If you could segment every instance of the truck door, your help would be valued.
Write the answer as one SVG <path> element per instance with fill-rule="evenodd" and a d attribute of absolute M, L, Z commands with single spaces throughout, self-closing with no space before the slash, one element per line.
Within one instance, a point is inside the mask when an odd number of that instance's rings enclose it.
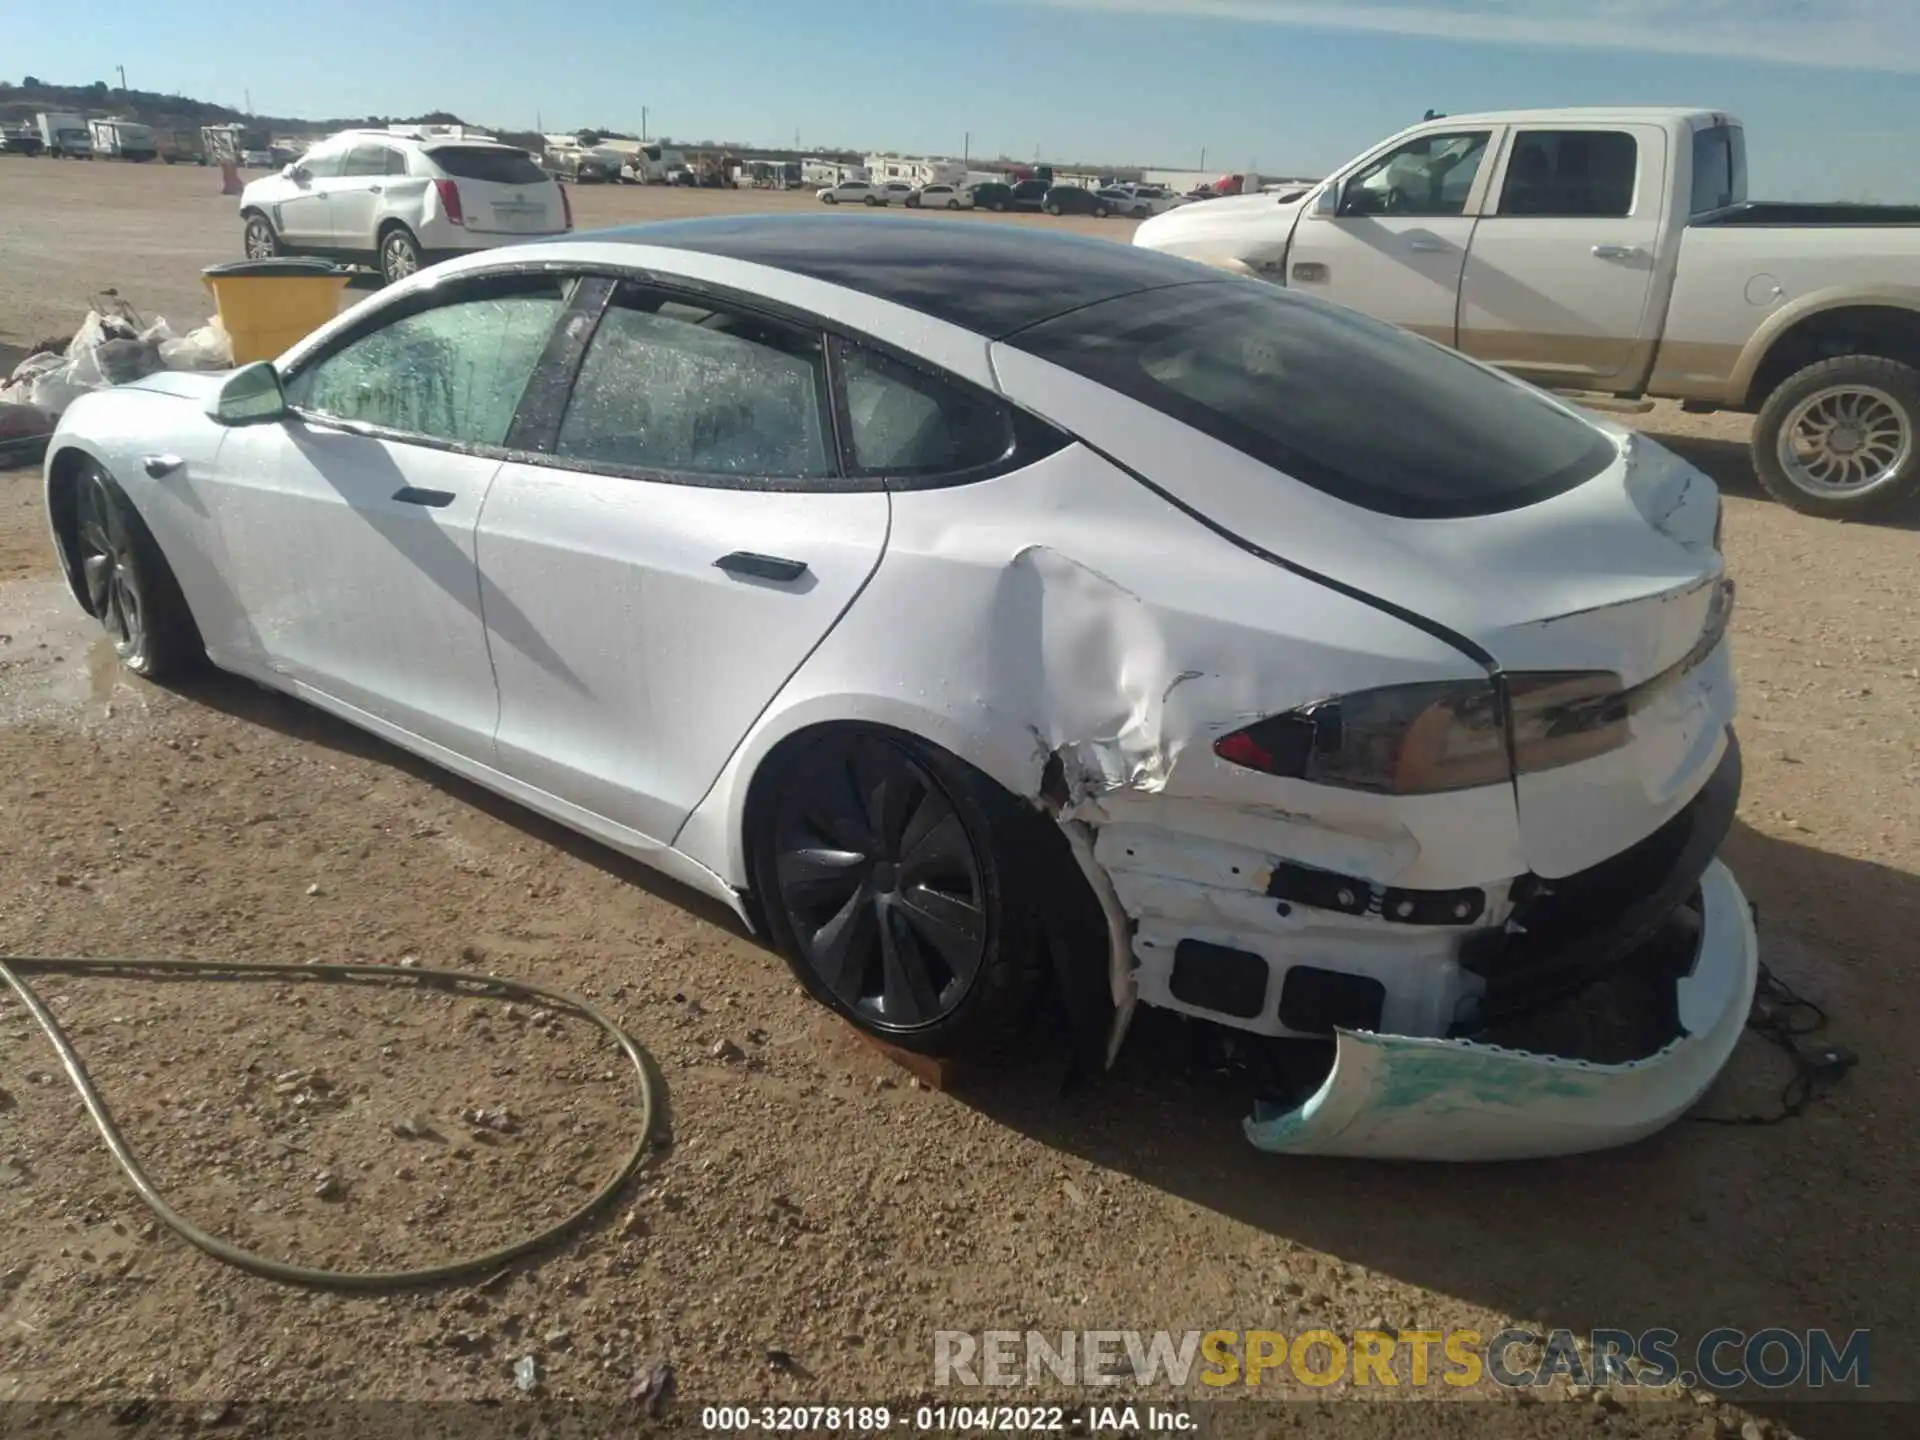
<path fill-rule="evenodd" d="M 1451 345 L 1455 343 L 1459 285 L 1486 186 L 1489 158 L 1503 132 L 1499 126 L 1429 132 L 1378 156 L 1341 179 L 1315 210 L 1301 218 L 1287 257 L 1286 283 Z"/>
<path fill-rule="evenodd" d="M 1666 296 L 1655 294 L 1668 187 L 1667 135 L 1658 125 L 1518 125 L 1490 192 L 1497 197 L 1475 231 L 1462 280 L 1459 346 L 1468 353 L 1545 385 L 1605 391 L 1637 391 L 1649 371 Z"/>

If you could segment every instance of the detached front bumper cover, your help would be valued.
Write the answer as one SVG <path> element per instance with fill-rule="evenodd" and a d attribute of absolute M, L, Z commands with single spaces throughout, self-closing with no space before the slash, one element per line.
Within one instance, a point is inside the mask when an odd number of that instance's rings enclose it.
<path fill-rule="evenodd" d="M 1488 1160 L 1544 1157 L 1625 1145 L 1663 1129 L 1696 1103 L 1727 1062 L 1744 1029 L 1758 981 L 1758 944 L 1750 909 L 1732 874 L 1716 859 L 1698 882 L 1702 920 L 1698 951 L 1690 972 L 1675 982 L 1680 1035 L 1655 1054 L 1632 1063 L 1602 1064 L 1517 1051 L 1472 1041 L 1339 1032 L 1333 1069 L 1317 1092 L 1295 1110 L 1269 1117 L 1257 1114 L 1244 1123 L 1250 1141 L 1261 1150 L 1282 1153 L 1432 1160 Z"/>

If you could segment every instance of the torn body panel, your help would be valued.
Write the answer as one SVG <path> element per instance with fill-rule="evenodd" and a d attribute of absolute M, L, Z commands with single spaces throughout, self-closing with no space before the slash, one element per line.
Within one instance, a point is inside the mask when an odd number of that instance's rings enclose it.
<path fill-rule="evenodd" d="M 1253 1116 L 1244 1125 L 1250 1141 L 1262 1150 L 1299 1154 L 1435 1160 L 1488 1160 L 1568 1154 L 1630 1143 L 1661 1130 L 1694 1105 L 1722 1069 L 1742 1034 L 1758 980 L 1758 944 L 1747 902 L 1726 867 L 1715 862 L 1702 878 L 1700 938 L 1692 967 L 1674 986 L 1680 1034 L 1656 1054 L 1629 1063 L 1603 1064 L 1510 1050 L 1465 1040 L 1340 1031 L 1332 1072 L 1304 1103 L 1285 1113 Z"/>
<path fill-rule="evenodd" d="M 1249 770 L 1215 754 L 1215 741 L 1250 722 L 1377 686 L 1488 681 L 1480 661 L 1404 618 L 1232 544 L 1097 453 L 1072 445 L 1023 471 L 963 488 L 894 491 L 889 543 L 861 604 L 851 609 L 763 716 L 675 844 L 722 873 L 743 876 L 745 778 L 781 740 L 817 724 L 855 719 L 896 727 L 949 748 L 1057 819 L 1106 917 L 1111 1058 L 1136 1002 L 1146 1002 L 1266 1037 L 1322 1039 L 1361 1031 L 1439 1043 L 1471 1029 L 1491 980 L 1465 962 L 1470 941 L 1502 938 L 1537 868 L 1512 780 L 1430 795 L 1375 793 Z M 908 621 L 929 662 L 878 697 L 869 659 Z M 1136 544 L 1149 531 L 1165 539 L 1152 553 Z"/>

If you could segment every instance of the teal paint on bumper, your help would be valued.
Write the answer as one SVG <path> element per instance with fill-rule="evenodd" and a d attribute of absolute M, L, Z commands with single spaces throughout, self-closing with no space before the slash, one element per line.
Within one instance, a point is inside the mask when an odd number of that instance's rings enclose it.
<path fill-rule="evenodd" d="M 1581 1152 L 1632 1143 L 1669 1125 L 1699 1100 L 1729 1059 L 1745 1027 L 1759 976 L 1758 944 L 1748 903 L 1727 867 L 1715 860 L 1700 880 L 1703 918 L 1699 951 L 1692 972 L 1676 983 L 1682 1035 L 1646 1060 L 1610 1065 L 1532 1054 L 1467 1041 L 1339 1032 L 1334 1067 L 1318 1091 L 1296 1110 L 1244 1124 L 1255 1147 L 1277 1153 L 1439 1160 L 1520 1159 Z"/>

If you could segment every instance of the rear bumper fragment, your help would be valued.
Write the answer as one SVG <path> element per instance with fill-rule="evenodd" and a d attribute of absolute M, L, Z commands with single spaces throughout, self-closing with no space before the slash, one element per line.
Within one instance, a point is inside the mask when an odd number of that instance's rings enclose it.
<path fill-rule="evenodd" d="M 1269 1152 L 1435 1160 L 1517 1159 L 1573 1153 L 1627 1144 L 1663 1129 L 1697 1101 L 1727 1062 L 1744 1028 L 1758 981 L 1758 945 L 1749 906 L 1729 870 L 1711 860 L 1697 880 L 1701 920 L 1698 947 L 1690 970 L 1674 982 L 1679 1036 L 1646 1059 L 1620 1064 L 1603 1064 L 1512 1050 L 1468 1040 L 1422 1038 L 1339 1031 L 1333 1069 L 1319 1089 L 1294 1111 L 1251 1117 L 1244 1126 L 1253 1145 Z M 1654 932 L 1672 915 L 1671 907 L 1654 923 Z"/>

